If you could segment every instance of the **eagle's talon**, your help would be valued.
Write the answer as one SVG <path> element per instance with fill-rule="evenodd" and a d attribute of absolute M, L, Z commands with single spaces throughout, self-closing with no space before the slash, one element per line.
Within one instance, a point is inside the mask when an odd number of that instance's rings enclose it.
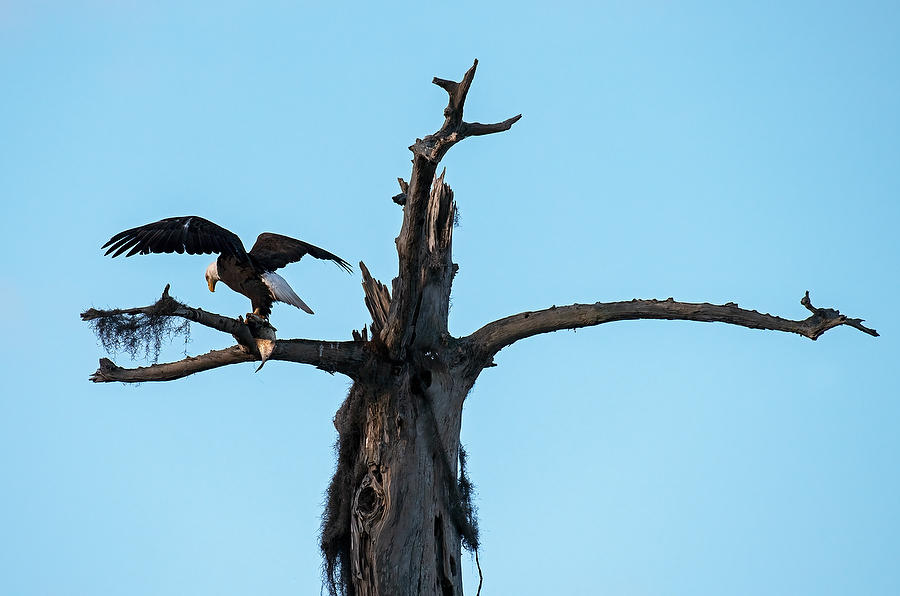
<path fill-rule="evenodd" d="M 268 324 L 268 318 L 259 314 L 255 312 L 253 313 L 247 313 L 247 322 L 253 322 L 259 324 Z"/>

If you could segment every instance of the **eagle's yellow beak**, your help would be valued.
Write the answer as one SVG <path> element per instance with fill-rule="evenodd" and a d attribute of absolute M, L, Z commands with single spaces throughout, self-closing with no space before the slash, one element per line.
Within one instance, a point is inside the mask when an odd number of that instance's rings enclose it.
<path fill-rule="evenodd" d="M 210 292 L 214 292 L 215 284 L 216 286 L 216 281 L 211 279 L 208 279 L 208 285 Z"/>

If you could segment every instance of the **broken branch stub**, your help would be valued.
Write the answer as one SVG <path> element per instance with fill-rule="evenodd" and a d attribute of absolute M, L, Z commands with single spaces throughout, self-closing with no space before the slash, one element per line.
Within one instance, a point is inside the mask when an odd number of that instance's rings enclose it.
<path fill-rule="evenodd" d="M 364 262 L 359 263 L 363 279 L 362 285 L 364 290 L 364 298 L 365 304 L 372 318 L 372 322 L 370 326 L 371 336 L 372 340 L 381 340 L 383 332 L 387 324 L 391 306 L 391 297 L 388 288 L 382 283 L 372 277 Z"/>

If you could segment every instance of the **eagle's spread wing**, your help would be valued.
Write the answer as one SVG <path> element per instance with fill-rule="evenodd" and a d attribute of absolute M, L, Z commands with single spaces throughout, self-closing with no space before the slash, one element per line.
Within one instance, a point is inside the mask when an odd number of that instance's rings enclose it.
<path fill-rule="evenodd" d="M 290 263 L 298 261 L 307 254 L 317 259 L 330 260 L 348 272 L 352 272 L 351 266 L 341 258 L 323 249 L 299 240 L 273 233 L 261 233 L 249 254 L 257 266 L 266 271 L 273 271 Z"/>
<path fill-rule="evenodd" d="M 232 255 L 241 258 L 246 258 L 246 252 L 238 236 L 226 229 L 206 219 L 195 216 L 184 216 L 168 218 L 121 232 L 112 237 L 102 248 L 107 250 L 105 254 L 115 257 L 127 251 L 126 258 L 135 254 L 166 253 L 208 254 L 213 253 Z"/>

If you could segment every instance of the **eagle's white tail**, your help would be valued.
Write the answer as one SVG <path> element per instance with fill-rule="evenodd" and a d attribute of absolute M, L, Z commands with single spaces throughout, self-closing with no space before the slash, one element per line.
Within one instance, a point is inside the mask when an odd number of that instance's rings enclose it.
<path fill-rule="evenodd" d="M 261 278 L 270 290 L 275 300 L 289 304 L 299 308 L 310 314 L 314 314 L 313 310 L 297 295 L 285 279 L 273 272 L 267 272 L 262 274 Z"/>

